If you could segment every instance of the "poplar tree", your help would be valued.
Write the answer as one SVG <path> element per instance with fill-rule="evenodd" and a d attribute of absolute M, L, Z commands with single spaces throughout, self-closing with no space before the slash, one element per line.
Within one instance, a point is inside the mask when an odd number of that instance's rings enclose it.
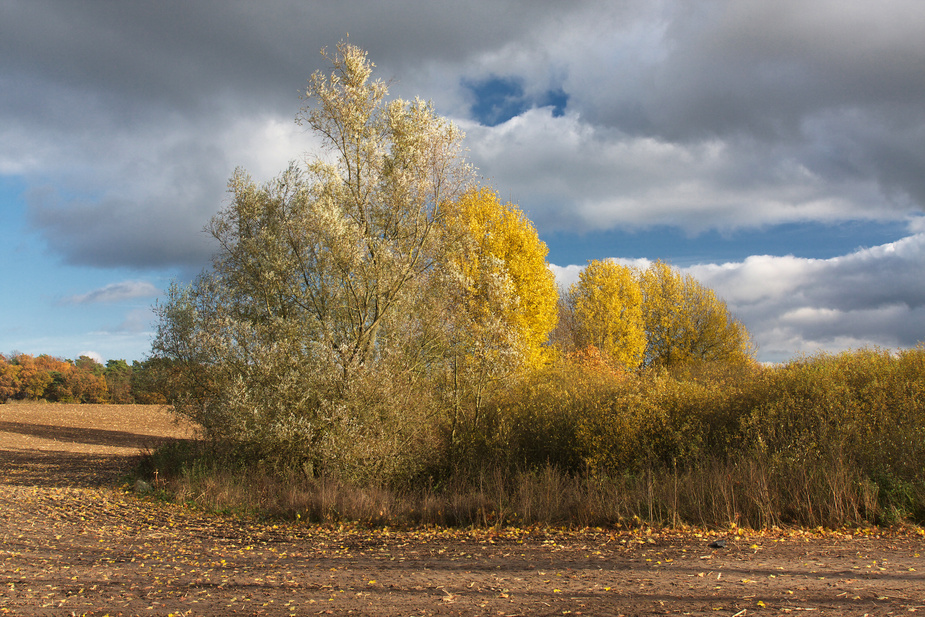
<path fill-rule="evenodd" d="M 444 226 L 444 261 L 440 268 L 445 292 L 439 293 L 450 300 L 445 323 L 447 332 L 445 361 L 452 376 L 452 400 L 451 432 L 454 442 L 461 416 L 462 398 L 468 399 L 472 424 L 477 426 L 486 388 L 519 372 L 538 369 L 548 358 L 548 338 L 557 321 L 557 290 L 554 276 L 546 260 L 548 248 L 540 239 L 531 221 L 514 204 L 501 202 L 497 192 L 487 187 L 469 189 L 458 199 L 446 205 L 447 216 Z"/>

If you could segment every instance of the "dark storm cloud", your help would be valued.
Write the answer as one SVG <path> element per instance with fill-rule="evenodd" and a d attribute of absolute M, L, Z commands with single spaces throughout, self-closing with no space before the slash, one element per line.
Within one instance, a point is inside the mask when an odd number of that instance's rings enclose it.
<path fill-rule="evenodd" d="M 49 247 L 70 263 L 103 266 L 160 267 L 164 265 L 204 265 L 208 250 L 200 238 L 201 227 L 222 204 L 225 181 L 238 164 L 256 168 L 257 180 L 266 179 L 304 151 L 308 139 L 292 124 L 306 80 L 314 70 L 327 67 L 318 50 L 332 47 L 349 33 L 350 41 L 366 48 L 386 79 L 394 74 L 398 94 L 429 96 L 425 91 L 404 92 L 429 76 L 428 67 L 457 63 L 567 9 L 552 1 L 510 5 L 412 1 L 400 3 L 274 1 L 265 3 L 160 1 L 155 3 L 85 1 L 80 3 L 31 0 L 5 3 L 0 28 L 0 173 L 23 176 L 30 186 L 29 221 L 44 235 Z"/>
<path fill-rule="evenodd" d="M 706 230 L 769 229 L 786 224 L 868 221 L 910 224 L 910 233 L 921 230 L 925 186 L 925 4 L 918 0 L 871 2 L 763 0 L 529 2 L 337 1 L 180 1 L 141 2 L 9 0 L 0 11 L 0 173 L 23 180 L 30 223 L 65 262 L 110 267 L 158 268 L 168 265 L 194 270 L 206 264 L 211 247 L 200 229 L 227 200 L 225 181 L 239 164 L 264 181 L 313 146 L 312 138 L 292 123 L 307 76 L 327 64 L 317 51 L 344 38 L 366 49 L 397 96 L 427 98 L 466 128 L 471 155 L 483 175 L 522 206 L 542 232 L 670 227 L 695 235 Z M 759 256 L 698 271 L 724 292 L 770 356 L 857 343 L 906 344 L 923 334 L 922 252 L 918 234 L 899 242 L 830 259 Z M 510 86 L 494 106 L 492 84 Z"/>
<path fill-rule="evenodd" d="M 86 159 L 73 161 L 58 173 L 68 177 L 72 194 L 63 194 L 45 177 L 25 194 L 29 222 L 43 233 L 49 250 L 64 255 L 69 263 L 100 267 L 158 268 L 194 264 L 204 265 L 214 249 L 203 232 L 204 226 L 222 204 L 227 171 L 234 167 L 205 131 L 187 137 L 174 132 L 167 136 L 150 135 L 143 148 L 136 148 L 131 133 L 100 133 L 83 151 Z M 48 158 L 67 157 L 69 152 L 58 152 Z"/>
<path fill-rule="evenodd" d="M 178 223 L 175 210 L 163 210 L 159 215 L 160 203 L 150 202 L 142 204 L 107 200 L 90 204 L 50 202 L 47 198 L 37 197 L 30 200 L 31 222 L 43 232 L 50 250 L 65 255 L 70 264 L 97 267 L 159 268 L 189 264 L 206 264 L 214 249 L 199 228 L 192 226 L 185 220 Z"/>
<path fill-rule="evenodd" d="M 0 50 L 15 75 L 41 75 L 50 82 L 130 98 L 164 102 L 173 107 L 199 107 L 226 97 L 266 107 L 268 100 L 288 103 L 312 71 L 324 65 L 318 53 L 323 46 L 329 49 L 346 36 L 369 51 L 376 63 L 388 64 L 394 71 L 406 63 L 417 67 L 427 62 L 454 61 L 484 47 L 496 47 L 538 21 L 544 21 L 567 9 L 557 2 L 506 3 L 486 2 L 464 4 L 421 0 L 397 3 L 372 3 L 360 1 L 318 2 L 279 0 L 273 2 L 164 0 L 149 3 L 96 1 L 70 2 L 33 0 L 8 3 L 0 31 Z"/>
<path fill-rule="evenodd" d="M 796 162 L 833 185 L 844 179 L 870 178 L 878 181 L 885 196 L 876 207 L 910 207 L 909 198 L 919 210 L 925 202 L 925 46 L 921 33 L 925 25 L 925 4 L 912 0 L 865 3 L 738 0 L 734 2 L 666 3 L 662 12 L 647 16 L 653 26 L 664 20 L 657 45 L 664 53 L 638 57 L 644 70 L 607 82 L 588 98 L 574 96 L 571 103 L 590 120 L 675 143 L 696 143 L 703 140 L 741 141 L 743 136 Z"/>
<path fill-rule="evenodd" d="M 647 61 L 646 73 L 623 85 L 614 80 L 593 111 L 603 119 L 607 119 L 607 99 L 631 101 L 634 108 L 646 110 L 650 126 L 671 139 L 697 138 L 703 134 L 724 135 L 739 133 L 798 136 L 804 121 L 825 110 L 865 109 L 877 116 L 908 108 L 921 110 L 925 93 L 925 48 L 919 35 L 925 22 L 925 5 L 914 0 L 893 0 L 875 4 L 817 0 L 812 2 L 794 1 L 737 0 L 663 3 L 661 12 L 648 15 L 651 22 L 663 21 L 659 44 L 664 52 Z"/>

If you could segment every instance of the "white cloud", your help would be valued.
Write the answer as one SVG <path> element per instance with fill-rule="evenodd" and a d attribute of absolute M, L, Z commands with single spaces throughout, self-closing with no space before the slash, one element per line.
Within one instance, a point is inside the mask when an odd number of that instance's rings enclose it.
<path fill-rule="evenodd" d="M 82 294 L 75 295 L 64 299 L 63 303 L 74 304 L 92 304 L 101 303 L 112 304 L 140 298 L 155 298 L 163 292 L 148 281 L 125 281 L 117 283 L 109 284 L 104 287 Z"/>
<path fill-rule="evenodd" d="M 691 142 L 674 142 L 648 136 L 637 136 L 586 123 L 574 112 L 555 118 L 549 108 L 530 110 L 494 128 L 464 123 L 475 164 L 527 209 L 541 231 L 634 228 L 668 225 L 696 233 L 711 229 L 757 228 L 791 222 L 865 220 L 905 220 L 915 211 L 911 202 L 901 206 L 884 196 L 876 179 L 846 178 L 837 186 L 799 162 L 796 152 L 767 147 L 750 139 L 708 139 Z"/>
<path fill-rule="evenodd" d="M 851 346 L 910 347 L 925 339 L 925 279 L 921 275 L 925 257 L 925 234 L 917 234 L 895 242 L 828 259 L 800 259 L 789 256 L 756 256 L 737 263 L 693 266 L 687 270 L 726 300 L 729 307 L 747 326 L 759 344 L 763 358 L 781 360 L 797 352 L 811 353 L 817 350 L 836 350 Z"/>
<path fill-rule="evenodd" d="M 137 309 L 133 309 L 127 312 L 123 321 L 116 329 L 117 332 L 133 335 L 136 334 L 143 334 L 152 335 L 152 326 L 155 320 L 155 315 L 151 308 Z"/>
<path fill-rule="evenodd" d="M 77 357 L 85 356 L 90 358 L 96 362 L 104 365 L 105 361 L 101 354 L 95 351 L 83 351 L 78 354 Z"/>
<path fill-rule="evenodd" d="M 907 348 L 925 340 L 925 278 L 921 275 L 925 260 L 925 234 L 918 234 L 887 244 L 828 259 L 809 259 L 790 256 L 752 256 L 741 262 L 696 265 L 682 269 L 716 292 L 726 303 L 731 312 L 744 323 L 759 346 L 759 358 L 768 361 L 786 360 L 795 354 L 863 347 Z M 552 266 L 560 285 L 576 281 L 582 266 Z M 634 262 L 638 266 L 645 267 L 645 262 Z"/>
<path fill-rule="evenodd" d="M 560 289 L 567 289 L 573 284 L 577 282 L 580 272 L 583 270 L 584 266 L 577 265 L 559 266 L 554 264 L 550 264 L 549 267 L 552 272 Z"/>

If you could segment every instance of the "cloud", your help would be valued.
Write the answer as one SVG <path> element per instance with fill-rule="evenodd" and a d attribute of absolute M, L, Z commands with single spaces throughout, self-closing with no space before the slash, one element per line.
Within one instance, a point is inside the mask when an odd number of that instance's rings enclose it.
<path fill-rule="evenodd" d="M 556 282 L 560 290 L 567 290 L 570 286 L 578 281 L 579 275 L 585 266 L 577 265 L 560 266 L 550 263 L 549 267 L 555 276 Z"/>
<path fill-rule="evenodd" d="M 725 299 L 731 311 L 739 317 L 752 333 L 759 345 L 762 358 L 782 361 L 796 352 L 834 351 L 847 347 L 878 346 L 890 348 L 911 347 L 925 340 L 925 280 L 921 275 L 921 264 L 925 262 L 925 234 L 917 234 L 895 242 L 828 259 L 801 259 L 792 257 L 752 256 L 742 262 L 692 266 L 686 270 Z"/>
<path fill-rule="evenodd" d="M 33 185 L 25 194 L 29 223 L 42 234 L 50 250 L 64 256 L 68 263 L 101 267 L 158 268 L 177 265 L 203 267 L 216 248 L 203 230 L 212 215 L 229 202 L 225 186 L 236 166 L 246 167 L 258 182 L 269 179 L 314 146 L 312 139 L 291 120 L 265 116 L 252 118 L 227 118 L 225 123 L 164 122 L 162 129 L 152 125 L 144 136 L 104 130 L 91 142 L 59 144 L 54 134 L 40 132 L 19 139 L 19 143 L 32 142 L 32 150 L 38 158 L 26 176 L 34 178 Z M 60 187 L 66 187 L 72 193 L 63 195 Z"/>
<path fill-rule="evenodd" d="M 84 356 L 88 357 L 100 364 L 104 364 L 105 360 L 103 359 L 102 355 L 95 351 L 83 351 L 78 354 L 77 358 Z"/>
<path fill-rule="evenodd" d="M 344 37 L 367 49 L 395 95 L 433 99 L 438 109 L 464 126 L 472 159 L 500 192 L 521 205 L 541 232 L 671 227 L 695 235 L 708 230 L 767 229 L 787 222 L 910 221 L 910 238 L 826 260 L 766 255 L 690 269 L 721 293 L 753 332 L 767 358 L 855 342 L 906 346 L 922 338 L 922 212 L 925 201 L 925 22 L 925 5 L 918 0 L 865 3 L 740 0 L 588 2 L 367 2 L 348 0 L 334 4 L 279 0 L 262 3 L 166 0 L 155 3 L 12 1 L 5 6 L 0 32 L 0 174 L 23 178 L 29 223 L 66 263 L 111 268 L 202 268 L 215 248 L 201 229 L 226 200 L 225 182 L 239 164 L 263 181 L 318 143 L 292 123 L 307 76 L 327 64 L 317 51 Z M 479 112 L 479 88 L 492 85 L 499 78 L 511 99 Z M 565 266 L 556 276 L 578 276 L 574 266 Z M 106 289 L 72 298 L 86 303 Z"/>
<path fill-rule="evenodd" d="M 790 256 L 752 256 L 740 262 L 695 265 L 682 269 L 716 292 L 730 310 L 749 330 L 759 348 L 759 358 L 765 361 L 783 361 L 798 353 L 811 353 L 874 346 L 889 348 L 910 348 L 925 340 L 925 280 L 920 273 L 925 259 L 925 234 L 916 234 L 896 242 L 864 249 L 829 259 L 809 259 Z M 552 266 L 559 286 L 566 288 L 577 280 L 583 265 Z M 616 260 L 641 269 L 648 266 L 648 260 Z"/>
<path fill-rule="evenodd" d="M 670 224 L 695 234 L 705 229 L 751 228 L 793 221 L 903 220 L 922 211 L 925 197 L 925 43 L 915 33 L 925 27 L 925 6 L 910 0 L 898 0 L 875 6 L 819 2 L 810 7 L 790 1 L 770 3 L 747 0 L 740 2 L 704 2 L 622 3 L 621 8 L 591 13 L 578 8 L 553 30 L 545 23 L 533 32 L 547 44 L 543 53 L 532 39 L 521 38 L 479 58 L 487 70 L 523 79 L 524 91 L 541 91 L 550 87 L 549 66 L 554 66 L 568 101 L 568 117 L 554 121 L 536 110 L 527 110 L 508 123 L 492 129 L 469 128 L 474 159 L 490 178 L 514 194 L 545 228 L 589 229 Z"/>
<path fill-rule="evenodd" d="M 141 298 L 151 298 L 159 296 L 162 291 L 147 281 L 125 281 L 116 283 L 82 294 L 71 296 L 62 301 L 67 304 L 113 304 Z"/>
<path fill-rule="evenodd" d="M 126 315 L 122 323 L 116 328 L 116 332 L 128 334 L 152 334 L 152 325 L 155 320 L 155 314 L 151 308 L 143 309 L 131 309 Z"/>
<path fill-rule="evenodd" d="M 677 143 L 589 125 L 573 112 L 557 118 L 548 109 L 532 109 L 495 127 L 466 124 L 473 161 L 482 169 L 491 173 L 490 180 L 504 179 L 504 187 L 527 209 L 541 233 L 552 231 L 583 231 L 621 227 L 627 229 L 669 225 L 694 234 L 711 229 L 757 228 L 791 222 L 906 219 L 917 210 L 910 202 L 899 203 L 884 196 L 877 182 L 866 177 L 846 178 L 835 186 L 787 154 L 747 139 L 735 141 L 710 140 L 687 143 Z"/>

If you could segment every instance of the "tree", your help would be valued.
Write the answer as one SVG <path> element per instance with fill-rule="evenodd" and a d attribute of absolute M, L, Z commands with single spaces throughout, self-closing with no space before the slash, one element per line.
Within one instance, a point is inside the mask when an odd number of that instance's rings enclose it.
<path fill-rule="evenodd" d="M 452 386 L 447 389 L 453 393 L 450 441 L 456 444 L 464 398 L 471 409 L 470 426 L 478 426 L 486 387 L 517 371 L 540 368 L 548 356 L 546 344 L 557 319 L 557 290 L 554 276 L 546 261 L 547 247 L 539 238 L 533 225 L 515 205 L 501 202 L 496 191 L 486 187 L 473 187 L 455 201 L 446 205 L 447 214 L 444 229 L 446 260 L 440 265 L 446 290 L 431 292 L 430 297 L 444 297 L 449 299 L 444 319 Z"/>
<path fill-rule="evenodd" d="M 594 346 L 614 365 L 629 368 L 636 368 L 642 363 L 646 346 L 646 339 L 643 320 L 642 293 L 634 271 L 611 260 L 599 261 L 593 260 L 580 272 L 578 281 L 571 286 L 569 293 L 577 325 L 577 336 L 581 347 Z"/>
<path fill-rule="evenodd" d="M 114 360 L 111 359 L 106 362 L 104 376 L 112 402 L 118 404 L 130 404 L 135 402 L 132 393 L 132 368 L 124 359 Z"/>
<path fill-rule="evenodd" d="M 167 404 L 168 398 L 164 393 L 169 391 L 169 372 L 171 361 L 158 358 L 149 358 L 142 361 L 133 361 L 130 374 L 131 382 L 131 394 L 135 402 L 141 404 Z M 169 397 L 176 399 L 176 395 Z"/>
<path fill-rule="evenodd" d="M 314 73 L 305 96 L 316 104 L 303 108 L 297 119 L 326 139 L 326 147 L 336 155 L 336 165 L 319 159 L 308 166 L 316 185 L 315 215 L 325 230 L 310 244 L 295 250 L 306 257 L 301 271 L 315 274 L 315 284 L 304 285 L 308 302 L 319 322 L 331 330 L 330 336 L 345 368 L 369 361 L 375 353 L 377 337 L 388 316 L 407 300 L 413 282 L 430 270 L 437 253 L 434 248 L 443 204 L 453 200 L 471 179 L 471 169 L 461 157 L 462 133 L 421 100 L 384 102 L 388 88 L 380 81 L 369 82 L 373 65 L 359 48 L 341 43 L 336 56 L 329 58 L 335 70 L 329 75 Z"/>
<path fill-rule="evenodd" d="M 28 354 L 21 354 L 14 358 L 14 362 L 20 367 L 19 376 L 21 387 L 21 395 L 25 398 L 32 400 L 37 400 L 43 397 L 47 388 L 53 383 L 53 378 L 49 371 L 44 368 L 43 356 L 36 358 Z"/>
<path fill-rule="evenodd" d="M 96 377 L 103 376 L 105 371 L 105 367 L 94 359 L 86 355 L 82 355 L 72 364 L 79 370 Z"/>
<path fill-rule="evenodd" d="M 753 361 L 754 351 L 749 334 L 743 325 L 730 314 L 724 302 L 690 275 L 684 275 L 664 262 L 657 261 L 639 275 L 643 297 L 644 317 L 647 343 L 644 362 L 645 366 L 661 366 L 672 369 L 688 366 L 696 362 L 716 362 L 730 364 L 739 364 Z"/>
<path fill-rule="evenodd" d="M 511 340 L 509 347 L 517 354 L 516 364 L 536 369 L 543 362 L 549 334 L 556 324 L 558 295 L 554 276 L 545 260 L 549 249 L 539 238 L 533 225 L 517 207 L 510 203 L 502 204 L 496 192 L 488 188 L 473 188 L 447 207 L 447 228 L 454 241 L 447 261 L 464 292 L 464 313 L 471 326 L 481 331 L 492 330 L 491 322 L 497 322 L 497 329 L 504 329 L 509 333 L 500 337 Z"/>
<path fill-rule="evenodd" d="M 373 66 L 361 49 L 342 43 L 330 58 L 332 73 L 312 75 L 298 120 L 321 138 L 326 152 L 300 169 L 294 164 L 274 180 L 259 186 L 239 169 L 230 180 L 231 203 L 207 227 L 220 244 L 211 271 L 202 273 L 191 286 L 172 286 L 166 302 L 156 308 L 159 320 L 153 356 L 168 361 L 178 393 L 173 402 L 178 412 L 201 424 L 210 436 L 261 443 L 274 452 L 292 452 L 294 456 L 314 456 L 327 435 L 358 425 L 364 410 L 350 407 L 351 389 L 395 354 L 429 350 L 428 344 L 408 343 L 433 330 L 420 311 L 422 290 L 431 288 L 435 265 L 442 257 L 441 232 L 445 204 L 454 201 L 471 180 L 471 169 L 461 155 L 461 132 L 422 101 L 386 100 L 387 86 L 370 78 Z M 389 366 L 421 366 L 417 359 Z"/>
<path fill-rule="evenodd" d="M 3 354 L 0 354 L 0 404 L 4 403 L 20 394 L 21 388 L 20 374 L 22 366 L 9 361 Z"/>

